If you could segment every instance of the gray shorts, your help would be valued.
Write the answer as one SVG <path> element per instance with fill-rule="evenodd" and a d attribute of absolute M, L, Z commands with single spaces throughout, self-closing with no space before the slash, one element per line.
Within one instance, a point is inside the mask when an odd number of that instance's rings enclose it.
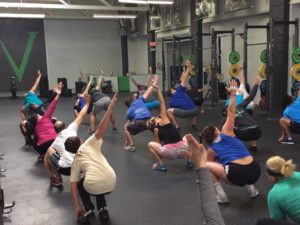
<path fill-rule="evenodd" d="M 94 115 L 96 115 L 102 110 L 107 110 L 110 104 L 111 100 L 111 98 L 107 96 L 108 97 L 104 97 L 96 101 L 93 105 L 93 109 L 92 111 Z"/>
<path fill-rule="evenodd" d="M 186 110 L 178 108 L 174 108 L 174 115 L 178 117 L 185 118 L 196 116 L 197 112 L 197 108 L 190 110 Z"/>

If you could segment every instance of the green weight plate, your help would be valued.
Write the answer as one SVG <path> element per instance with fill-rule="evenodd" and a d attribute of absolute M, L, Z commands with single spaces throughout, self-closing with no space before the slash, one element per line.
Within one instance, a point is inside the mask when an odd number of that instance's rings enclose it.
<path fill-rule="evenodd" d="M 293 63 L 298 64 L 300 63 L 300 48 L 298 47 L 299 48 L 294 48 L 292 55 L 292 59 Z"/>
<path fill-rule="evenodd" d="M 240 54 L 236 51 L 232 51 L 229 55 L 229 60 L 231 64 L 237 64 L 240 60 Z"/>
<path fill-rule="evenodd" d="M 267 50 L 265 49 L 261 52 L 260 57 L 260 59 L 263 64 L 266 64 L 267 62 Z"/>

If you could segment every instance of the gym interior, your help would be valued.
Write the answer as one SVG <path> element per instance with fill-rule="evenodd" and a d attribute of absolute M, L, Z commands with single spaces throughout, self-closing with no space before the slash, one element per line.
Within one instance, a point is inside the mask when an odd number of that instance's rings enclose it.
<path fill-rule="evenodd" d="M 217 127 L 222 124 L 226 99 L 230 98 L 230 81 L 241 82 L 242 73 L 249 93 L 255 85 L 255 77 L 259 77 L 260 83 L 254 99 L 253 117 L 263 132 L 257 142 L 257 150 L 248 152 L 260 166 L 261 174 L 255 185 L 260 195 L 250 199 L 245 188 L 228 183 L 221 183 L 230 201 L 226 204 L 217 204 L 226 225 L 258 225 L 260 219 L 272 217 L 268 205 L 268 195 L 274 184 L 270 182 L 266 173 L 266 161 L 273 156 L 279 156 L 287 160 L 292 159 L 294 164 L 300 165 L 300 157 L 298 150 L 300 139 L 297 133 L 292 132 L 293 143 L 282 143 L 280 120 L 287 105 L 283 104 L 288 95 L 296 100 L 300 86 L 300 65 L 299 26 L 300 4 L 298 0 L 117 0 L 0 0 L 0 69 L 1 73 L 0 86 L 0 183 L 1 187 L 0 204 L 0 224 L 23 225 L 72 225 L 80 223 L 76 215 L 71 191 L 70 176 L 62 176 L 62 184 L 59 188 L 51 186 L 43 161 L 37 159 L 39 155 L 32 146 L 27 144 L 19 127 L 23 119 L 20 115 L 20 109 L 24 104 L 24 97 L 35 83 L 39 71 L 41 76 L 35 93 L 44 102 L 51 102 L 54 93 L 53 88 L 59 83 L 63 84 L 54 116 L 68 125 L 74 121 L 75 94 L 82 93 L 92 75 L 92 83 L 96 85 L 99 74 L 103 77 L 102 92 L 112 98 L 117 92 L 117 99 L 113 111 L 118 132 L 114 133 L 110 124 L 103 135 L 102 153 L 116 174 L 116 187 L 106 197 L 109 220 L 103 221 L 96 216 L 93 220 L 84 221 L 85 224 L 144 225 L 222 224 L 207 220 L 203 207 L 206 203 L 202 201 L 196 174 L 197 168 L 186 168 L 185 160 L 166 160 L 167 172 L 156 171 L 150 168 L 155 161 L 148 149 L 148 143 L 154 141 L 153 132 L 146 131 L 134 136 L 135 152 L 124 150 L 126 114 L 127 108 L 124 102 L 138 90 L 133 81 L 144 84 L 150 72 L 159 76 L 159 81 L 155 87 L 161 90 L 167 106 L 170 98 L 167 94 L 169 87 L 178 88 L 181 75 L 188 69 L 188 83 L 186 89 L 194 87 L 201 91 L 197 97 L 204 100 L 196 114 L 197 121 L 192 128 L 189 119 L 179 117 L 180 135 L 191 134 L 197 139 L 205 126 L 213 124 Z M 78 135 L 83 141 L 89 139 L 90 118 L 87 114 L 78 130 Z M 105 114 L 104 110 L 96 116 L 96 129 Z M 152 116 L 158 116 L 160 111 L 156 109 L 150 109 Z M 300 224 L 288 216 L 288 224 Z M 300 200 L 300 186 L 294 186 L 297 191 Z M 185 69 L 187 59 L 190 65 Z M 247 149 L 249 143 L 243 142 Z"/>

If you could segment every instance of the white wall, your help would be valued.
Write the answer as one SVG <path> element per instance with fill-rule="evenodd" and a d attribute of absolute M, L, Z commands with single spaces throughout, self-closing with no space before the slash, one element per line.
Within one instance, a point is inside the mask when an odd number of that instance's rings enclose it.
<path fill-rule="evenodd" d="M 116 21 L 102 21 L 80 20 L 45 20 L 45 35 L 47 62 L 48 69 L 49 87 L 53 87 L 56 83 L 58 77 L 66 77 L 68 80 L 68 88 L 75 89 L 75 83 L 79 76 L 79 70 L 81 67 L 86 74 L 96 73 L 97 74 L 100 67 L 104 69 L 105 74 L 109 74 L 113 71 L 115 75 L 121 75 L 121 43 L 119 31 L 119 23 Z"/>
<path fill-rule="evenodd" d="M 147 37 L 145 36 L 142 36 L 134 38 L 129 38 L 128 41 L 128 54 L 129 72 L 133 72 L 137 74 L 138 75 L 143 75 L 147 74 L 148 68 L 148 56 L 147 41 Z"/>

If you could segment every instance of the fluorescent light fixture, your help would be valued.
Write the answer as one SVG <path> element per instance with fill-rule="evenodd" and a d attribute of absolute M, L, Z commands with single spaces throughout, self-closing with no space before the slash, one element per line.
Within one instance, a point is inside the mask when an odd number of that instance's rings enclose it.
<path fill-rule="evenodd" d="M 69 4 L 63 0 L 59 0 L 62 4 L 67 5 Z"/>
<path fill-rule="evenodd" d="M 164 0 L 159 1 L 151 0 L 119 0 L 120 3 L 124 3 L 139 4 L 173 4 L 173 1 L 171 0 L 172 1 Z"/>
<path fill-rule="evenodd" d="M 95 14 L 94 13 L 93 18 L 98 19 L 134 19 L 138 16 L 136 15 L 120 14 Z"/>
<path fill-rule="evenodd" d="M 45 14 L 27 14 L 11 13 L 0 13 L 0 17 L 3 18 L 45 18 Z"/>

